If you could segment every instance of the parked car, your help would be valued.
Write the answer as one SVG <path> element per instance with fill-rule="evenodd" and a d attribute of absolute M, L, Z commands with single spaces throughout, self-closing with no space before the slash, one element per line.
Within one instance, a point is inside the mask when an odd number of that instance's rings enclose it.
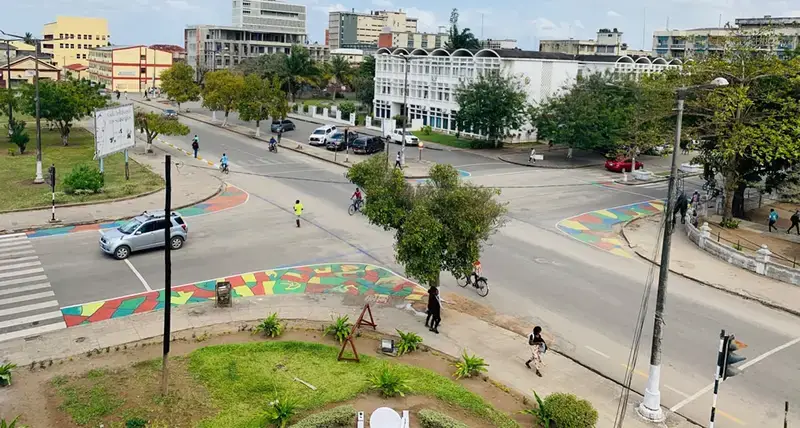
<path fill-rule="evenodd" d="M 612 172 L 623 172 L 623 170 L 627 172 L 632 172 L 632 161 L 629 157 L 628 159 L 608 159 L 605 163 L 605 168 Z M 644 168 L 644 164 L 642 162 L 636 161 L 635 169 L 639 170 Z"/>
<path fill-rule="evenodd" d="M 275 133 L 291 131 L 296 129 L 295 125 L 292 121 L 287 119 L 281 120 L 273 120 L 271 126 L 271 132 Z"/>
<path fill-rule="evenodd" d="M 371 153 L 381 152 L 385 150 L 385 142 L 382 137 L 372 136 L 360 136 L 350 143 L 353 153 L 372 154 Z"/>
<path fill-rule="evenodd" d="M 170 224 L 170 237 L 169 244 L 172 250 L 180 249 L 188 237 L 188 227 L 180 215 L 173 212 L 167 220 L 163 210 L 159 211 L 147 212 L 135 217 L 116 229 L 103 231 L 100 241 L 100 247 L 102 251 L 113 256 L 119 260 L 125 259 L 133 252 L 147 249 L 163 247 L 165 243 L 164 230 L 166 226 Z"/>
<path fill-rule="evenodd" d="M 403 140 L 403 129 L 396 129 L 386 136 L 393 142 L 397 144 L 402 144 Z M 419 143 L 419 139 L 410 132 L 411 131 L 405 130 L 405 145 L 417 146 Z"/>
<path fill-rule="evenodd" d="M 328 125 L 317 128 L 313 132 L 309 138 L 309 144 L 313 146 L 322 146 L 326 145 L 328 140 L 333 133 L 337 130 L 336 126 L 332 125 Z"/>
<path fill-rule="evenodd" d="M 345 134 L 343 130 L 338 130 L 334 132 L 328 140 L 326 147 L 329 150 L 339 151 L 344 150 L 357 138 L 359 137 L 359 133 L 352 131 L 348 132 L 347 137 L 347 142 L 345 142 Z"/>
<path fill-rule="evenodd" d="M 162 115 L 164 118 L 171 119 L 178 119 L 178 112 L 175 110 L 171 109 L 167 109 L 163 111 Z"/>

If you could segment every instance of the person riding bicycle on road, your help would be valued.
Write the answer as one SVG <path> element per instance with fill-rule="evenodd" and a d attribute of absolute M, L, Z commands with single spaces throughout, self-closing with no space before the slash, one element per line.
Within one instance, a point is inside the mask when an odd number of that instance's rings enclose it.
<path fill-rule="evenodd" d="M 363 203 L 363 199 L 362 194 L 359 188 L 356 188 L 354 193 L 351 197 L 351 200 L 354 200 L 357 205 L 358 206 L 359 206 Z"/>
<path fill-rule="evenodd" d="M 223 153 L 222 157 L 220 160 L 221 166 L 223 170 L 229 169 L 228 168 L 228 158 L 226 154 L 227 153 Z"/>
<path fill-rule="evenodd" d="M 473 272 L 471 276 L 472 276 L 475 284 L 477 284 L 480 277 L 482 277 L 482 266 L 480 260 L 476 260 L 473 264 Z"/>
<path fill-rule="evenodd" d="M 270 138 L 269 145 L 270 149 L 274 149 L 277 143 L 277 141 L 274 136 Z"/>

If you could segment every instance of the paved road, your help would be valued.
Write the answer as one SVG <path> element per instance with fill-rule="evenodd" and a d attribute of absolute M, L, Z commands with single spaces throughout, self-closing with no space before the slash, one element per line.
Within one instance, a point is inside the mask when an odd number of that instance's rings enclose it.
<path fill-rule="evenodd" d="M 556 348 L 617 380 L 622 380 L 640 301 L 650 266 L 637 260 L 627 260 L 589 247 L 558 232 L 554 226 L 558 220 L 593 209 L 616 206 L 664 196 L 664 184 L 641 188 L 598 185 L 605 173 L 595 171 L 556 171 L 504 166 L 473 178 L 476 182 L 503 188 L 503 198 L 510 202 L 510 223 L 493 237 L 481 260 L 493 290 L 485 300 L 503 313 L 517 315 L 543 325 L 556 339 Z M 277 154 L 268 153 L 264 144 L 208 125 L 186 121 L 201 138 L 201 155 L 213 159 L 225 150 L 230 156 L 234 173 L 225 179 L 251 193 L 250 202 L 233 210 L 192 219 L 189 245 L 174 254 L 173 281 L 177 284 L 282 265 L 344 260 L 376 263 L 395 269 L 391 234 L 366 224 L 363 217 L 344 214 L 353 185 L 344 183 L 343 169 L 284 150 Z M 730 330 L 750 346 L 742 353 L 752 359 L 796 339 L 799 325 L 798 319 L 672 276 L 670 282 L 663 374 L 663 404 L 673 407 L 711 382 L 719 328 Z M 136 255 L 127 263 L 113 261 L 100 254 L 94 232 L 33 240 L 33 246 L 61 306 L 138 292 L 162 282 L 162 255 L 157 252 Z M 800 384 L 800 347 L 788 346 L 749 368 L 743 375 L 724 383 L 720 407 L 724 413 L 722 426 L 778 424 L 780 402 L 797 396 L 796 385 Z M 698 422 L 706 419 L 710 400 L 706 394 L 679 409 Z M 653 304 L 652 297 L 639 353 L 639 372 L 647 370 Z M 300 230 L 294 229 L 290 206 L 299 197 L 306 207 L 306 222 Z M 445 288 L 474 297 L 472 290 L 462 290 L 446 279 Z M 188 149 L 189 138 L 165 138 Z M 642 392 L 645 378 L 636 374 L 633 385 Z"/>

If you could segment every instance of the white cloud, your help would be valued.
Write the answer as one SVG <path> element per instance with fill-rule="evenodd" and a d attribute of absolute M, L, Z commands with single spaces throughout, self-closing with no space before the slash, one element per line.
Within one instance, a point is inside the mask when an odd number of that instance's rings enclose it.
<path fill-rule="evenodd" d="M 621 14 L 613 10 L 609 10 L 607 13 L 607 16 L 610 17 L 621 17 Z"/>
<path fill-rule="evenodd" d="M 182 10 L 189 10 L 191 7 L 187 1 L 185 0 L 167 0 L 166 2 L 168 6 L 175 9 Z"/>
<path fill-rule="evenodd" d="M 392 2 L 389 0 L 372 0 L 372 4 L 379 7 L 390 7 L 392 6 Z"/>
<path fill-rule="evenodd" d="M 447 24 L 439 21 L 435 13 L 431 11 L 421 9 L 414 7 L 404 9 L 408 17 L 413 17 L 418 19 L 418 30 L 424 32 L 437 32 L 439 26 L 446 26 Z"/>
<path fill-rule="evenodd" d="M 539 39 L 566 39 L 572 36 L 572 23 L 561 21 L 556 23 L 546 18 L 537 18 L 530 22 L 535 28 L 534 32 Z"/>
<path fill-rule="evenodd" d="M 585 28 L 583 24 L 580 20 L 576 20 L 573 22 L 573 26 L 578 29 L 583 29 Z"/>

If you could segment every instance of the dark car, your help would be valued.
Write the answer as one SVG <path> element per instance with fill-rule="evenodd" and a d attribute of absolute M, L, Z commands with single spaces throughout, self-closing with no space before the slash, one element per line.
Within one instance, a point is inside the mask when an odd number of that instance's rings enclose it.
<path fill-rule="evenodd" d="M 385 148 L 385 143 L 383 138 L 374 136 L 363 136 L 355 139 L 350 145 L 353 153 L 358 153 L 369 154 L 383 151 Z"/>
<path fill-rule="evenodd" d="M 339 151 L 344 150 L 351 145 L 351 143 L 359 137 L 358 133 L 350 131 L 347 137 L 347 143 L 345 143 L 344 138 L 344 131 L 340 130 L 333 133 L 328 139 L 326 145 L 327 150 Z"/>
<path fill-rule="evenodd" d="M 165 109 L 162 114 L 164 118 L 171 119 L 178 119 L 178 112 L 172 109 Z"/>
<path fill-rule="evenodd" d="M 282 120 L 274 120 L 271 125 L 271 132 L 276 133 L 281 132 L 285 132 L 296 129 L 295 124 L 291 121 L 287 119 Z"/>

